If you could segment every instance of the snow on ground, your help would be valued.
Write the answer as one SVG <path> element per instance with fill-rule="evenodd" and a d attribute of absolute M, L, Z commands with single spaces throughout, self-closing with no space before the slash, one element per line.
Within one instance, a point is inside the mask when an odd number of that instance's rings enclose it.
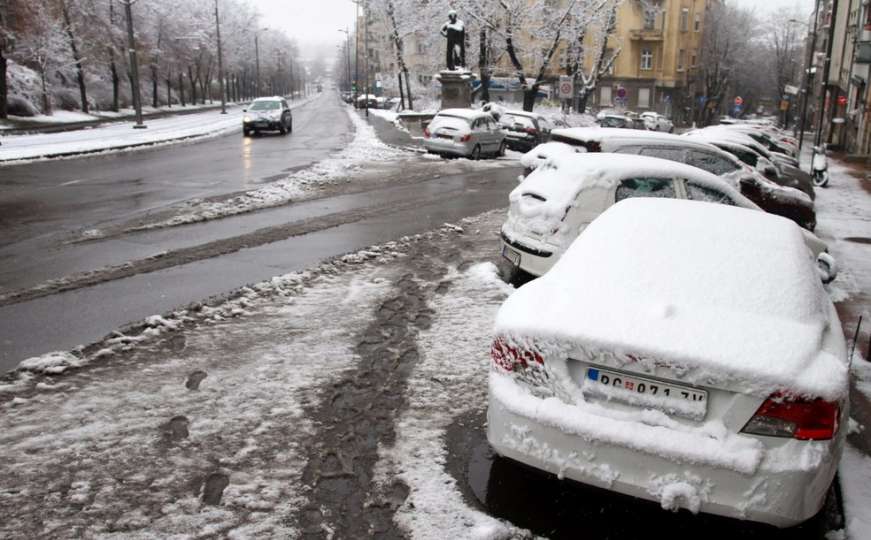
<path fill-rule="evenodd" d="M 213 137 L 240 130 L 242 125 L 242 113 L 239 107 L 229 109 L 226 115 L 213 111 L 146 120 L 147 129 L 133 129 L 132 122 L 114 123 L 89 129 L 62 132 L 4 136 L 0 148 L 0 164 L 8 161 L 16 164 L 43 160 L 83 153 L 111 152 L 138 146 L 152 146 L 196 138 Z M 297 108 L 318 97 L 314 97 L 294 103 L 291 108 Z"/>
<path fill-rule="evenodd" d="M 854 540 L 859 540 L 871 538 L 871 458 L 848 444 L 845 447 L 840 469 L 840 479 L 843 498 L 847 538 Z"/>
<path fill-rule="evenodd" d="M 431 327 L 419 334 L 418 342 L 421 358 L 410 378 L 407 392 L 409 407 L 397 421 L 396 443 L 391 447 L 382 447 L 375 477 L 387 486 L 397 476 L 409 486 L 410 494 L 394 518 L 412 538 L 430 539 L 453 538 L 493 539 L 514 537 L 518 532 L 514 527 L 468 506 L 464 501 L 455 480 L 445 469 L 447 454 L 444 437 L 446 429 L 456 417 L 486 407 L 487 379 L 493 320 L 499 305 L 513 289 L 499 280 L 494 264 L 486 261 L 461 271 L 454 268 L 443 280 L 446 291 L 436 295 L 430 306 L 437 314 Z M 466 228 L 493 229 L 502 218 L 502 212 L 493 212 Z M 483 245 L 479 258 L 487 258 L 485 250 L 493 247 L 489 242 Z"/>
<path fill-rule="evenodd" d="M 399 113 L 391 110 L 377 109 L 369 109 L 369 113 L 373 115 L 381 118 L 391 123 L 395 123 L 399 116 Z"/>
<path fill-rule="evenodd" d="M 354 113 L 352 109 L 345 108 L 355 128 L 355 134 L 351 143 L 339 152 L 307 169 L 291 174 L 284 180 L 277 181 L 258 189 L 246 192 L 230 199 L 215 202 L 196 200 L 187 204 L 178 215 L 166 220 L 148 223 L 130 230 L 137 230 L 160 228 L 205 221 L 285 204 L 300 197 L 306 190 L 328 184 L 347 182 L 352 174 L 361 171 L 364 165 L 373 163 L 390 161 L 410 154 L 384 144 L 377 138 L 374 128 Z"/>
<path fill-rule="evenodd" d="M 47 377 L 34 387 L 32 377 L 19 382 L 24 392 L 0 404 L 0 447 L 5 448 L 0 474 L 5 480 L 0 488 L 0 537 L 83 536 L 117 533 L 156 538 L 210 534 L 232 537 L 290 537 L 298 534 L 288 524 L 305 497 L 301 479 L 309 439 L 315 431 L 302 409 L 317 405 L 321 389 L 356 364 L 356 338 L 370 322 L 371 313 L 397 277 L 390 268 L 365 263 L 400 256 L 394 243 L 327 263 L 315 271 L 284 276 L 243 291 L 238 299 L 199 311 L 204 320 L 185 331 L 119 337 L 91 356 L 92 368 L 56 378 Z M 26 361 L 23 367 L 48 374 L 65 359 L 59 354 Z M 145 324 L 168 329 L 191 319 L 193 312 L 169 317 L 153 317 Z M 224 490 L 219 503 L 207 504 L 205 500 Z"/>

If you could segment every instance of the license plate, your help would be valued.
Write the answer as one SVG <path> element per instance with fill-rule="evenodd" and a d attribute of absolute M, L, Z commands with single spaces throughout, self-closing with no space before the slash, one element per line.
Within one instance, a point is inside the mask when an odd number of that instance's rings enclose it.
<path fill-rule="evenodd" d="M 597 368 L 587 368 L 582 390 L 598 396 L 632 405 L 645 406 L 664 410 L 669 413 L 696 418 L 702 417 L 706 414 L 708 395 L 707 391 L 685 386 L 666 383 L 660 381 Z"/>
<path fill-rule="evenodd" d="M 520 253 L 511 248 L 507 246 L 503 246 L 502 253 L 503 258 L 507 259 L 511 264 L 515 266 L 519 266 L 521 257 Z"/>

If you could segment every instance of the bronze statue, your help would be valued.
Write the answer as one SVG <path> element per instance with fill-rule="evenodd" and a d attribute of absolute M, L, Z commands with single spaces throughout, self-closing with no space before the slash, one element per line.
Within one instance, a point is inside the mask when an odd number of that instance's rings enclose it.
<path fill-rule="evenodd" d="M 447 68 L 452 71 L 461 68 L 465 68 L 465 30 L 463 21 L 459 20 L 456 11 L 451 9 L 448 14 L 449 19 L 443 26 L 441 30 L 441 35 L 447 38 L 446 57 Z"/>

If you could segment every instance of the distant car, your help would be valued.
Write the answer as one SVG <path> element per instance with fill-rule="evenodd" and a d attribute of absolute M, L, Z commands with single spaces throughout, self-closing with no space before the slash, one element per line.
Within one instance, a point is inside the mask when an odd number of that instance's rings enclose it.
<path fill-rule="evenodd" d="M 607 114 L 597 119 L 595 123 L 601 127 L 611 128 L 632 129 L 638 128 L 638 124 L 636 124 L 636 120 L 624 115 L 611 114 Z"/>
<path fill-rule="evenodd" d="M 831 300 L 814 273 L 800 228 L 784 218 L 742 208 L 680 200 L 636 199 L 620 202 L 592 222 L 547 275 L 519 288 L 505 301 L 496 318 L 489 386 L 487 438 L 499 459 L 510 459 L 560 477 L 658 503 L 665 509 L 707 513 L 786 528 L 814 518 L 813 530 L 825 528 L 824 502 L 834 491 L 833 482 L 843 452 L 849 417 L 849 370 L 844 334 Z"/>
<path fill-rule="evenodd" d="M 504 155 L 507 146 L 504 133 L 496 121 L 490 113 L 471 109 L 444 109 L 435 116 L 424 130 L 424 147 L 430 153 L 451 156 L 467 157 L 474 160 L 480 159 L 483 155 L 498 156 Z"/>
<path fill-rule="evenodd" d="M 501 229 L 503 267 L 507 265 L 505 275 L 511 280 L 544 275 L 559 259 L 573 241 L 591 222 L 612 205 L 625 199 L 645 197 L 688 199 L 722 204 L 760 211 L 759 207 L 722 178 L 698 168 L 670 160 L 635 155 L 598 153 L 571 153 L 567 149 L 553 146 L 548 160 L 540 165 L 510 193 L 508 216 Z M 823 242 L 811 232 L 804 230 L 808 252 L 818 263 L 821 279 L 828 282 L 836 278 L 838 268 Z"/>
<path fill-rule="evenodd" d="M 551 133 L 551 140 L 585 148 L 589 152 L 609 152 L 652 156 L 688 164 L 712 173 L 726 180 L 766 211 L 787 217 L 809 230 L 813 230 L 817 224 L 813 201 L 809 196 L 796 189 L 779 185 L 752 168 L 743 164 L 734 156 L 706 142 L 688 137 L 648 131 L 604 128 L 572 128 L 556 130 Z"/>
<path fill-rule="evenodd" d="M 284 135 L 292 132 L 293 128 L 292 112 L 286 100 L 278 96 L 272 97 L 257 98 L 244 110 L 243 123 L 243 136 L 248 136 L 264 131 L 278 131 Z"/>
<path fill-rule="evenodd" d="M 373 109 L 379 109 L 378 98 L 374 95 L 370 94 L 368 95 L 361 95 L 356 98 L 355 108 L 360 109 L 368 108 Z"/>
<path fill-rule="evenodd" d="M 549 140 L 553 125 L 549 119 L 540 114 L 522 111 L 508 110 L 501 114 L 499 121 L 506 135 L 506 143 L 508 148 L 516 151 L 527 152 L 536 146 Z"/>
<path fill-rule="evenodd" d="M 671 120 L 660 114 L 652 111 L 648 111 L 642 113 L 639 115 L 648 130 L 670 133 L 674 132 L 674 126 Z"/>

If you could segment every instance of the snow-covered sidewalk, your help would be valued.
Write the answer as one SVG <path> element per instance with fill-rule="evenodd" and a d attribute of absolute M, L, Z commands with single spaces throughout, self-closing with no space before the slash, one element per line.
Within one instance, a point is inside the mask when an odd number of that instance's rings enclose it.
<path fill-rule="evenodd" d="M 107 124 L 96 128 L 53 133 L 0 136 L 0 164 L 38 161 L 89 154 L 113 152 L 142 147 L 167 144 L 198 138 L 212 137 L 242 130 L 242 107 L 229 108 L 226 115 L 213 111 L 146 120 L 147 129 L 134 129 L 132 124 L 128 122 Z M 321 96 L 319 95 L 291 104 L 291 108 L 298 108 Z"/>

